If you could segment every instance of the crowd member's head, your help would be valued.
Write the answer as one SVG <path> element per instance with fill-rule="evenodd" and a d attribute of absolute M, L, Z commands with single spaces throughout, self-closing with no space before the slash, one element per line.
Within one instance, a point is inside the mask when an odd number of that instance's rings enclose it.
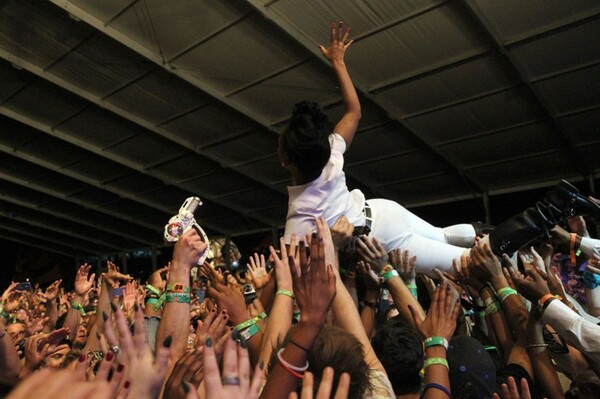
<path fill-rule="evenodd" d="M 396 395 L 403 395 L 419 392 L 421 380 L 420 373 L 423 366 L 424 358 L 423 346 L 416 330 L 400 317 L 395 317 L 386 321 L 381 328 L 377 332 L 372 341 L 372 345 L 375 352 L 385 369 L 387 373 L 393 388 Z"/>
<path fill-rule="evenodd" d="M 73 347 L 79 348 L 79 349 L 84 347 L 87 340 L 87 323 L 84 321 L 82 321 L 79 326 L 73 341 Z"/>
<path fill-rule="evenodd" d="M 49 349 L 47 354 L 43 361 L 43 366 L 50 368 L 61 368 L 66 357 L 71 351 L 72 342 L 69 339 L 65 338 L 57 345 Z"/>
<path fill-rule="evenodd" d="M 11 338 L 15 345 L 21 344 L 22 340 L 26 338 L 26 327 L 24 323 L 18 320 L 12 320 L 8 325 L 6 329 Z"/>
<path fill-rule="evenodd" d="M 317 337 L 312 349 L 308 357 L 310 367 L 308 368 L 314 375 L 315 382 L 314 386 L 318 387 L 324 371 L 325 367 L 332 367 L 336 372 L 333 386 L 337 386 L 341 373 L 345 372 L 349 374 L 351 378 L 350 388 L 348 398 L 362 398 L 366 392 L 371 389 L 369 381 L 369 368 L 365 360 L 364 352 L 360 343 L 352 334 L 338 327 L 329 325 L 325 325 Z"/>
<path fill-rule="evenodd" d="M 280 136 L 278 152 L 279 158 L 283 166 L 287 168 L 293 167 L 297 168 L 306 180 L 313 180 L 318 177 L 329 159 L 331 152 L 329 137 L 332 127 L 331 121 L 318 104 L 305 101 L 295 105 L 290 123 L 284 133 Z"/>
<path fill-rule="evenodd" d="M 29 313 L 23 308 L 19 308 L 15 313 L 15 318 L 21 321 L 26 324 L 29 320 Z"/>

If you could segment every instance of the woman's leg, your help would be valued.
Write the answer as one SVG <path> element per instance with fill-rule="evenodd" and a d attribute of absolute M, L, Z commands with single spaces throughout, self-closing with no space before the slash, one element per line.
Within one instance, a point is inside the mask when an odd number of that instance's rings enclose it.
<path fill-rule="evenodd" d="M 375 236 L 382 244 L 387 251 L 397 248 L 410 250 L 411 256 L 417 256 L 417 272 L 428 273 L 437 267 L 445 271 L 451 271 L 453 260 L 469 250 L 446 243 L 446 236 L 443 230 L 435 227 L 410 212 L 396 202 L 383 199 L 373 199 L 367 201 L 372 211 L 373 222 L 371 235 Z"/>

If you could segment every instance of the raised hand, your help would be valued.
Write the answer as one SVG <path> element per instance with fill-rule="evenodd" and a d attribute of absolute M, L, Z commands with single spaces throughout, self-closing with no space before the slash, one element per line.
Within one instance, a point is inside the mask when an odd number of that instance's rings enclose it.
<path fill-rule="evenodd" d="M 225 278 L 221 272 L 217 269 L 212 267 L 209 263 L 205 262 L 200 268 L 200 273 L 212 283 L 226 284 Z"/>
<path fill-rule="evenodd" d="M 331 63 L 343 61 L 346 49 L 353 43 L 353 40 L 347 40 L 351 32 L 351 28 L 344 29 L 343 21 L 340 21 L 338 26 L 334 23 L 331 24 L 331 38 L 329 47 L 327 49 L 322 45 L 318 46 L 321 52 Z"/>
<path fill-rule="evenodd" d="M 512 376 L 507 378 L 508 384 L 503 383 L 501 387 L 502 391 L 503 399 L 531 399 L 530 391 L 527 380 L 525 378 L 521 378 L 520 383 L 521 392 L 520 394 L 515 380 Z M 497 393 L 493 393 L 493 399 L 501 399 L 501 397 Z"/>
<path fill-rule="evenodd" d="M 203 321 L 198 320 L 197 326 L 196 341 L 195 345 L 197 350 L 201 350 L 204 346 L 207 337 L 212 337 L 215 347 L 215 352 L 220 359 L 226 341 L 232 335 L 232 330 L 226 326 L 229 319 L 229 316 L 226 310 L 217 313 L 217 309 L 213 308 L 209 313 L 205 320 Z"/>
<path fill-rule="evenodd" d="M 59 279 L 54 282 L 49 286 L 46 289 L 44 294 L 39 294 L 42 296 L 48 301 L 54 300 L 58 296 L 59 290 L 60 285 L 63 279 Z"/>
<path fill-rule="evenodd" d="M 513 282 L 517 288 L 518 292 L 531 302 L 535 303 L 545 295 L 551 293 L 547 283 L 541 276 L 538 270 L 534 268 L 527 271 L 529 278 L 525 278 L 511 267 L 510 266 L 509 273 Z"/>
<path fill-rule="evenodd" d="M 123 307 L 125 311 L 129 311 L 133 308 L 136 301 L 136 292 L 135 283 L 133 282 L 128 282 L 125 286 L 125 288 L 123 296 Z"/>
<path fill-rule="evenodd" d="M 21 373 L 21 377 L 25 376 L 33 372 L 39 368 L 47 354 L 51 343 L 44 342 L 45 334 L 41 333 L 37 333 L 27 338 L 25 345 L 25 360 L 22 372 Z"/>
<path fill-rule="evenodd" d="M 29 335 L 32 335 L 41 332 L 44 328 L 45 324 L 49 321 L 49 317 L 38 317 L 40 318 L 30 319 L 27 323 L 27 331 Z"/>
<path fill-rule="evenodd" d="M 529 249 L 523 249 L 518 251 L 519 256 L 523 264 L 525 271 L 531 268 L 536 267 L 543 271 L 547 270 L 543 259 L 534 248 L 532 245 Z"/>
<path fill-rule="evenodd" d="M 457 325 L 457 317 L 461 308 L 456 301 L 453 300 L 450 286 L 444 282 L 437 287 L 434 292 L 429 310 L 425 319 L 413 308 L 409 305 L 414 323 L 422 339 L 434 336 L 443 337 L 449 341 L 452 337 Z"/>
<path fill-rule="evenodd" d="M 416 280 L 416 264 L 417 258 L 416 256 L 410 257 L 410 254 L 408 250 L 402 250 L 399 248 L 397 248 L 388 253 L 390 262 L 398 272 L 400 276 L 406 284 L 414 284 Z"/>
<path fill-rule="evenodd" d="M 254 399 L 258 398 L 263 374 L 263 369 L 259 366 L 256 367 L 252 376 L 249 356 L 245 340 L 242 339 L 239 345 L 236 340 L 230 339 L 226 341 L 223 357 L 223 363 L 222 372 L 219 372 L 219 366 L 215 352 L 212 337 L 207 337 L 203 354 L 204 375 L 204 379 L 206 390 L 206 399 L 234 399 L 241 398 Z M 197 393 L 190 390 L 191 395 L 187 397 L 198 398 Z"/>
<path fill-rule="evenodd" d="M 237 290 L 232 289 L 223 284 L 216 282 L 208 288 L 207 293 L 217 304 L 219 310 L 226 310 L 232 323 L 236 325 L 249 319 L 250 317 L 243 294 Z"/>
<path fill-rule="evenodd" d="M 326 367 L 323 371 L 321 381 L 315 397 L 314 394 L 314 375 L 310 372 L 305 372 L 302 384 L 301 399 L 330 399 L 334 378 L 334 370 L 330 367 Z M 338 385 L 333 399 L 346 399 L 348 396 L 350 384 L 350 375 L 347 373 L 342 373 L 339 379 Z M 299 395 L 295 392 L 291 392 L 289 399 L 297 399 Z"/>
<path fill-rule="evenodd" d="M 120 273 L 118 268 L 112 261 L 107 261 L 107 267 L 108 271 L 102 274 L 103 277 L 109 285 L 113 288 L 118 288 L 121 281 L 129 281 L 134 278 L 127 274 L 127 275 Z"/>
<path fill-rule="evenodd" d="M 357 241 L 357 252 L 363 261 L 370 264 L 373 270 L 378 274 L 389 262 L 389 256 L 379 241 L 374 237 L 370 238 L 363 234 Z"/>
<path fill-rule="evenodd" d="M 367 288 L 367 290 L 375 291 L 379 291 L 381 287 L 383 278 L 382 278 L 376 273 L 372 269 L 368 263 L 366 265 L 362 260 L 357 263 L 357 269 Z"/>
<path fill-rule="evenodd" d="M 467 285 L 472 287 L 478 292 L 484 284 L 472 274 L 472 264 L 469 256 L 464 255 L 460 257 L 460 261 L 457 259 L 453 259 L 452 265 L 456 277 L 459 282 Z"/>
<path fill-rule="evenodd" d="M 112 388 L 106 380 L 82 381 L 78 370 L 63 369 L 59 371 L 51 369 L 44 369 L 19 382 L 17 386 L 6 398 L 11 399 L 48 398 L 63 398 L 67 397 L 71 399 L 109 399 L 114 397 Z"/>
<path fill-rule="evenodd" d="M 500 277 L 503 278 L 501 262 L 493 253 L 488 243 L 480 242 L 470 250 L 470 257 L 474 266 L 472 270 L 474 275 L 481 281 L 492 281 Z"/>
<path fill-rule="evenodd" d="M 150 284 L 157 289 L 162 292 L 164 291 L 166 286 L 166 282 L 168 278 L 169 269 L 171 265 L 171 262 L 169 262 L 168 265 L 162 268 L 158 269 L 151 274 L 148 280 L 149 284 Z"/>
<path fill-rule="evenodd" d="M 293 288 L 295 297 L 302 314 L 302 320 L 317 325 L 322 325 L 334 299 L 336 292 L 336 278 L 333 269 L 333 264 L 326 264 L 326 256 L 324 235 L 327 235 L 327 239 L 331 245 L 330 234 L 324 231 L 325 227 L 318 223 L 319 231 L 315 234 L 314 232 L 310 245 L 310 261 L 307 257 L 305 245 L 303 241 L 300 242 L 300 261 L 298 266 L 291 256 L 288 259 L 292 270 Z"/>
<path fill-rule="evenodd" d="M 274 266 L 278 290 L 282 290 L 293 291 L 293 286 L 289 262 L 288 251 L 285 244 L 285 239 L 280 238 L 281 258 L 273 246 L 269 247 Z M 296 254 L 296 238 L 295 234 L 292 234 L 289 247 L 289 254 Z"/>
<path fill-rule="evenodd" d="M 2 309 L 6 312 L 11 312 L 15 310 L 19 307 L 22 302 L 24 298 L 24 296 L 23 292 L 19 291 L 10 291 L 8 295 L 6 295 L 6 299 L 3 299 L 4 304 L 4 308 Z"/>
<path fill-rule="evenodd" d="M 259 290 L 266 286 L 270 279 L 270 275 L 267 273 L 265 256 L 261 254 L 260 257 L 257 253 L 253 253 L 255 254 L 249 258 L 249 262 L 247 265 L 248 270 L 252 278 L 253 284 L 256 290 Z"/>
<path fill-rule="evenodd" d="M 204 377 L 203 366 L 202 350 L 193 350 L 185 353 L 176 363 L 165 385 L 163 399 L 178 399 L 186 397 L 185 389 L 190 390 L 190 385 L 195 387 L 199 386 Z M 194 390 L 190 395 L 196 394 L 196 398 L 198 393 Z M 195 397 L 193 396 L 187 396 L 188 397 Z"/>
<path fill-rule="evenodd" d="M 91 270 L 92 266 L 86 263 L 85 263 L 80 266 L 76 275 L 74 284 L 75 288 L 75 293 L 81 296 L 85 295 L 92 287 L 95 279 L 95 273 L 89 274 Z"/>
<path fill-rule="evenodd" d="M 155 358 L 149 345 L 146 333 L 144 316 L 140 308 L 136 306 L 134 326 L 136 335 L 131 334 L 126 318 L 117 306 L 113 312 L 114 320 L 109 316 L 104 324 L 106 338 L 111 346 L 110 353 L 117 352 L 119 355 L 118 359 L 120 364 L 117 371 L 125 369 L 125 378 L 131 383 L 128 387 L 130 397 L 136 397 L 145 398 L 158 397 L 167 372 L 167 364 L 172 340 L 170 336 L 157 346 Z M 115 335 L 114 323 L 119 336 Z"/>
<path fill-rule="evenodd" d="M 352 240 L 354 228 L 354 225 L 348 220 L 346 216 L 342 216 L 331 226 L 330 230 L 334 247 L 337 248 L 342 248 L 348 245 Z"/>
<path fill-rule="evenodd" d="M 204 242 L 194 229 L 189 229 L 181 235 L 174 248 L 173 255 L 173 266 L 177 265 L 180 268 L 190 269 L 196 265 L 200 257 L 208 247 L 208 244 Z"/>

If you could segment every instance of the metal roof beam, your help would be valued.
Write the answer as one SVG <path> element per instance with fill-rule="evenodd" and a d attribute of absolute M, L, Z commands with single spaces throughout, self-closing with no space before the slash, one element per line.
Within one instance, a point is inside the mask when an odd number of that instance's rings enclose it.
<path fill-rule="evenodd" d="M 83 90 L 27 61 L 20 58 L 0 48 L 0 57 L 25 69 L 85 99 L 141 126 L 195 153 L 206 156 L 204 152 L 200 150 L 198 146 L 176 137 L 165 130 L 125 111 L 94 95 Z M 136 164 L 123 157 L 107 153 L 100 149 L 93 146 L 84 141 L 76 139 L 69 135 L 60 132 L 60 126 L 50 127 L 42 125 L 26 117 L 23 117 L 12 111 L 0 105 L 0 113 L 20 121 L 25 118 L 29 121 L 22 122 L 28 125 L 53 136 L 132 169 L 158 179 L 162 182 L 190 191 L 179 183 L 171 181 L 169 177 L 152 171 L 150 167 Z M 216 201 L 214 197 L 203 192 L 197 192 L 202 198 L 215 202 L 221 206 L 228 208 L 242 215 L 247 215 L 247 210 L 231 204 L 225 205 Z M 270 183 L 257 181 L 256 175 L 248 173 L 241 173 L 235 169 L 230 169 L 259 183 L 269 189 L 274 190 Z M 272 225 L 268 221 L 253 215 L 252 219 L 267 226 Z M 220 226 L 213 225 L 209 228 L 222 233 L 225 233 Z M 222 164 L 218 158 L 208 156 L 211 160 Z"/>
<path fill-rule="evenodd" d="M 139 236 L 130 236 L 126 234 L 122 234 L 120 230 L 111 229 L 88 221 L 84 218 L 75 218 L 71 215 L 67 213 L 55 211 L 51 211 L 43 207 L 30 204 L 25 200 L 16 196 L 0 192 L 0 200 L 7 202 L 26 208 L 44 213 L 48 215 L 66 220 L 84 226 L 96 229 L 128 240 L 132 242 L 136 242 L 142 246 L 150 246 L 158 244 L 154 241 L 149 241 L 137 238 Z"/>
<path fill-rule="evenodd" d="M 528 78 L 524 70 L 502 41 L 501 36 L 487 19 L 485 15 L 474 0 L 462 0 L 458 4 L 462 5 L 466 15 L 476 22 L 483 33 L 487 36 L 489 40 L 512 69 L 513 74 L 524 84 L 536 104 L 546 117 L 552 128 L 562 140 L 571 154 L 574 161 L 583 174 L 587 176 L 590 172 L 582 161 L 581 155 L 570 139 L 561 128 L 552 114 L 546 101 L 543 99 L 538 90 Z"/>

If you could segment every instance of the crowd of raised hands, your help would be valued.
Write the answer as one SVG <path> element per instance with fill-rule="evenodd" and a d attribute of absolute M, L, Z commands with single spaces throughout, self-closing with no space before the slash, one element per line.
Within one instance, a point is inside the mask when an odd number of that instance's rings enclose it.
<path fill-rule="evenodd" d="M 186 232 L 175 246 L 172 261 L 142 284 L 110 262 L 98 277 L 86 263 L 78 268 L 73 287 L 64 287 L 60 279 L 44 289 L 13 283 L 2 293 L 2 316 L 0 320 L 0 382 L 9 398 L 57 397 L 66 398 L 362 398 L 523 398 L 598 397 L 600 327 L 596 326 L 594 295 L 600 279 L 600 258 L 581 258 L 596 284 L 588 286 L 588 312 L 566 295 L 559 272 L 551 266 L 552 248 L 549 243 L 540 244 L 542 256 L 532 247 L 511 256 L 496 257 L 483 239 L 445 271 L 437 270 L 430 276 L 415 273 L 415 258 L 398 249 L 386 254 L 376 237 L 352 236 L 352 226 L 343 217 L 330 229 L 322 218 L 316 220 L 318 231 L 307 237 L 294 237 L 288 246 L 282 241 L 265 254 L 252 254 L 245 269 L 230 271 L 205 263 L 193 274 L 197 259 L 207 246 L 193 230 Z"/>

